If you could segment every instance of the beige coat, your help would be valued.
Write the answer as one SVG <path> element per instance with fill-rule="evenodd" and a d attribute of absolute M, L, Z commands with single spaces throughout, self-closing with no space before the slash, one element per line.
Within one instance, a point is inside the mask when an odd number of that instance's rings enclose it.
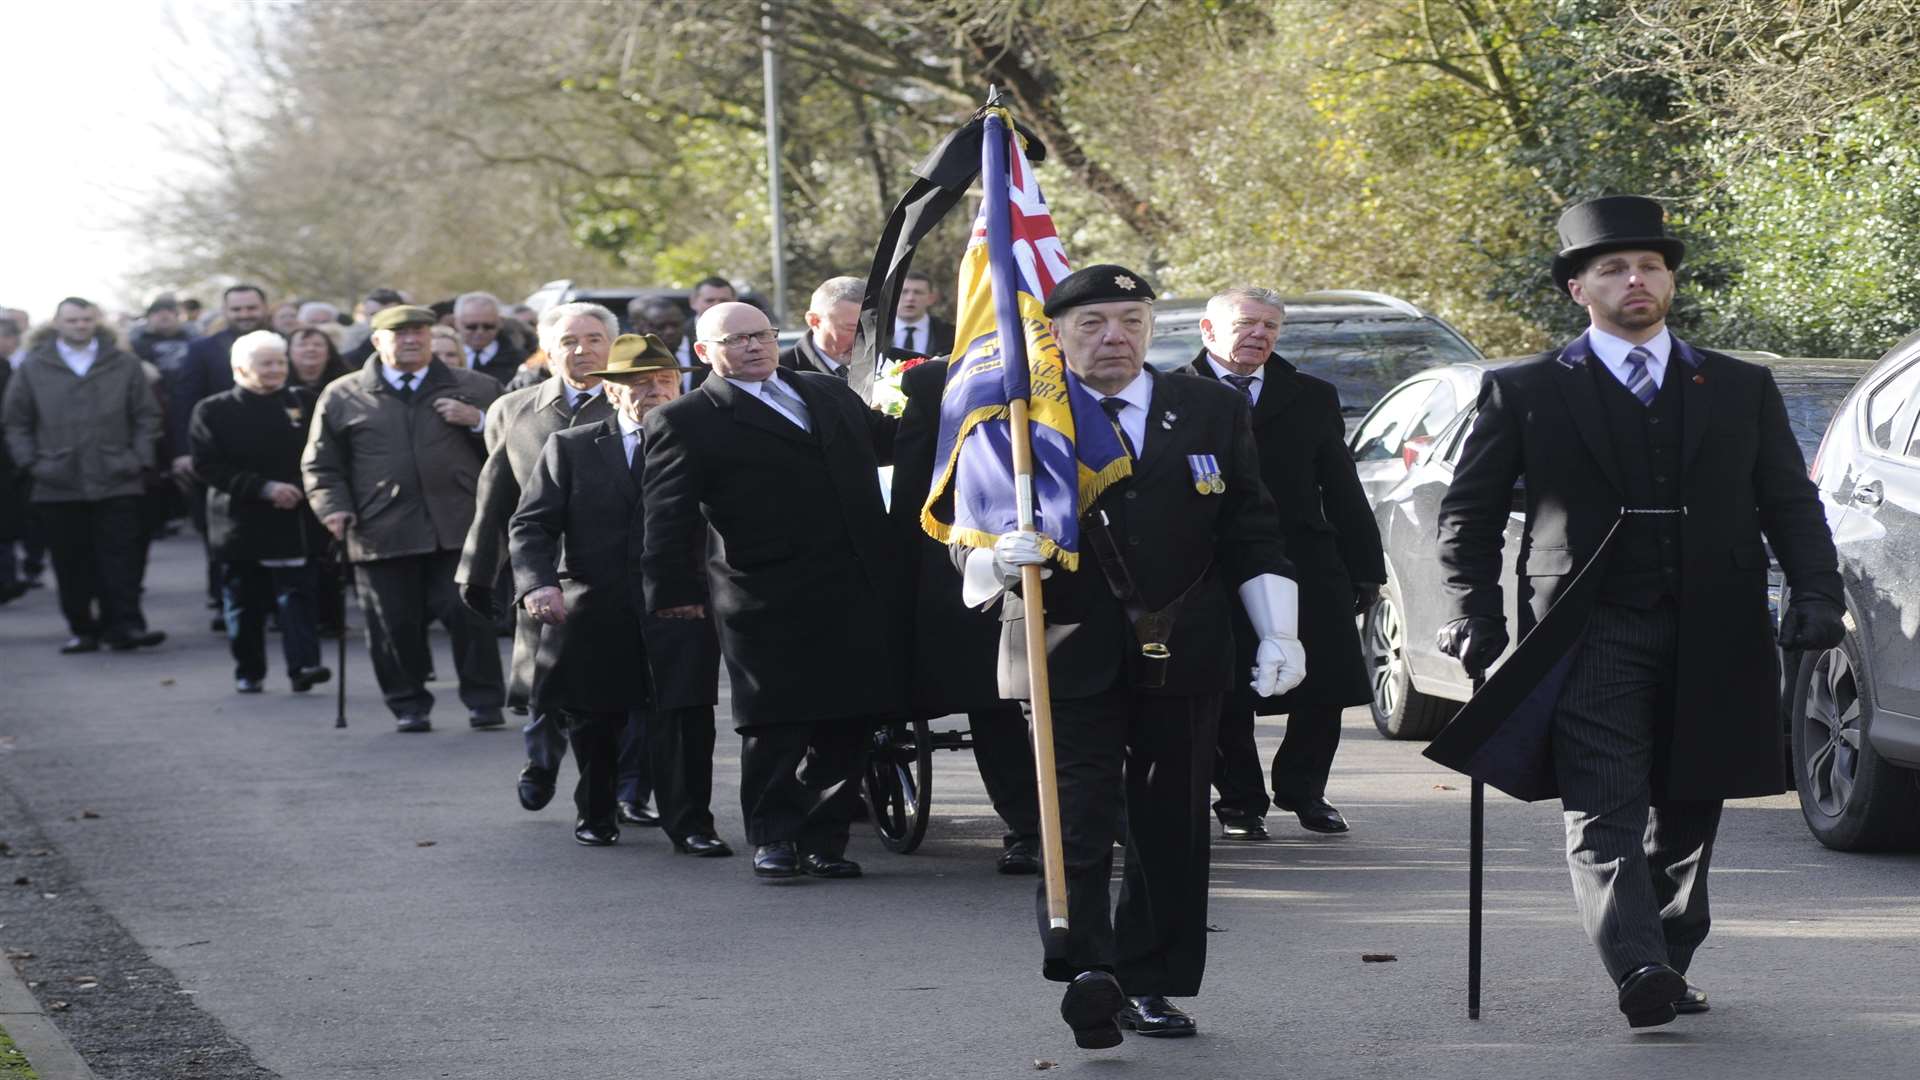
<path fill-rule="evenodd" d="M 484 411 L 500 393 L 499 383 L 485 375 L 431 361 L 410 403 L 402 399 L 384 379 L 377 355 L 360 372 L 337 379 L 322 392 L 301 465 L 310 506 L 321 521 L 340 511 L 356 517 L 347 535 L 349 559 L 361 562 L 461 549 L 474 513 L 477 478 L 486 453 L 480 433 L 444 422 L 431 406 L 439 398 L 454 398 Z"/>
<path fill-rule="evenodd" d="M 29 354 L 8 383 L 0 417 L 4 417 L 5 440 L 14 463 L 31 475 L 33 503 L 92 501 L 144 494 L 143 470 L 155 466 L 155 444 L 161 429 L 161 410 L 138 358 L 121 348 L 110 330 L 97 332 L 98 357 L 82 378 L 61 359 L 50 327 L 36 334 Z"/>

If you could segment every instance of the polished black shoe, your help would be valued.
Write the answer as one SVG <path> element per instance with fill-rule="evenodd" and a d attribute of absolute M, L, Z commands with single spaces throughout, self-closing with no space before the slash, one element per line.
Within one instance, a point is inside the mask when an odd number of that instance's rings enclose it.
<path fill-rule="evenodd" d="M 1123 1039 L 1118 1020 L 1119 1014 L 1129 1005 L 1117 979 L 1110 973 L 1102 971 L 1086 971 L 1074 978 L 1063 995 L 1060 1007 L 1061 1016 L 1073 1031 L 1076 1046 L 1085 1049 L 1102 1049 L 1119 1045 Z"/>
<path fill-rule="evenodd" d="M 1710 1008 L 1706 992 L 1688 983 L 1685 994 L 1673 1003 L 1675 1013 L 1683 1015 L 1696 1014 L 1708 1012 Z"/>
<path fill-rule="evenodd" d="M 617 803 L 617 816 L 620 823 L 646 827 L 656 827 L 660 824 L 658 816 L 649 809 L 644 801 L 636 803 L 630 801 L 622 800 Z"/>
<path fill-rule="evenodd" d="M 1145 1037 L 1184 1037 L 1196 1034 L 1197 1026 L 1193 1018 L 1162 995 L 1130 997 L 1118 1015 L 1119 1023 Z"/>
<path fill-rule="evenodd" d="M 529 811 L 539 811 L 549 804 L 555 793 L 555 778 L 553 773 L 540 769 L 530 762 L 520 772 L 517 788 L 519 801 L 523 808 Z"/>
<path fill-rule="evenodd" d="M 470 727 L 474 729 L 489 729 L 503 727 L 506 722 L 502 710 L 498 707 L 480 707 L 469 710 Z"/>
<path fill-rule="evenodd" d="M 1041 868 L 1041 861 L 1035 841 L 1021 839 L 1006 847 L 996 861 L 996 869 L 998 873 L 1008 875 L 1031 875 L 1039 873 Z"/>
<path fill-rule="evenodd" d="M 131 651 L 139 648 L 156 646 L 164 642 L 167 636 L 164 631 L 152 630 L 141 630 L 127 634 L 107 637 L 103 640 L 107 647 L 115 651 Z"/>
<path fill-rule="evenodd" d="M 316 665 L 299 669 L 290 674 L 292 690 L 297 693 L 304 693 L 316 685 L 330 681 L 332 673 L 328 667 Z"/>
<path fill-rule="evenodd" d="M 1270 840 L 1270 835 L 1262 817 L 1245 816 L 1225 818 L 1221 822 L 1221 831 L 1222 839 L 1227 841 L 1254 842 Z"/>
<path fill-rule="evenodd" d="M 798 863 L 798 855 L 794 844 L 790 840 L 758 846 L 753 857 L 753 872 L 756 877 L 772 881 L 783 881 L 798 878 L 801 872 Z"/>
<path fill-rule="evenodd" d="M 1280 809 L 1295 813 L 1302 827 L 1310 831 L 1325 834 L 1335 834 L 1349 832 L 1349 826 L 1339 811 L 1323 798 L 1315 798 L 1295 804 L 1275 799 L 1275 805 Z"/>
<path fill-rule="evenodd" d="M 692 833 L 684 837 L 673 839 L 672 843 L 676 852 L 700 857 L 725 857 L 733 854 L 731 847 L 713 832 Z"/>
<path fill-rule="evenodd" d="M 423 733 L 432 731 L 429 717 L 421 714 L 407 714 L 396 717 L 396 731 L 400 733 Z"/>
<path fill-rule="evenodd" d="M 862 877 L 863 872 L 859 863 L 841 856 L 832 856 L 813 853 L 806 853 L 799 856 L 799 865 L 802 871 L 809 876 L 832 879 L 849 879 Z"/>
<path fill-rule="evenodd" d="M 263 692 L 263 685 L 260 679 L 236 678 L 235 683 L 235 689 L 237 693 L 248 694 L 258 694 Z"/>
<path fill-rule="evenodd" d="M 59 652 L 64 655 L 68 655 L 97 652 L 101 648 L 99 639 L 91 635 L 75 635 L 60 647 Z"/>
<path fill-rule="evenodd" d="M 1663 1025 L 1676 1019 L 1676 1002 L 1686 997 L 1689 987 L 1684 977 L 1668 965 L 1656 963 L 1641 966 L 1621 981 L 1618 1000 L 1619 1009 L 1627 1018 L 1631 1028 L 1639 1028 Z"/>
<path fill-rule="evenodd" d="M 619 835 L 618 827 L 613 822 L 591 822 L 581 818 L 576 824 L 573 835 L 577 843 L 586 846 L 612 846 L 617 842 Z"/>

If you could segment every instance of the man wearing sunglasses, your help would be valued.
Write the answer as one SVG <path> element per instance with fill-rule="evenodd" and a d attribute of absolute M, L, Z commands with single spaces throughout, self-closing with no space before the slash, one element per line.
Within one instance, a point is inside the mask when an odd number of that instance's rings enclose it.
<path fill-rule="evenodd" d="M 454 309 L 455 327 L 467 352 L 468 369 L 490 375 L 503 386 L 515 376 L 527 355 L 501 333 L 504 318 L 499 300 L 488 292 L 465 293 L 456 299 Z"/>

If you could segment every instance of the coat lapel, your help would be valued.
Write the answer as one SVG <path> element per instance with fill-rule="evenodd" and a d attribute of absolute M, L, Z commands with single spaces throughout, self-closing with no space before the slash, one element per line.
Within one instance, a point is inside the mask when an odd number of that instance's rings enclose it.
<path fill-rule="evenodd" d="M 1275 353 L 1270 355 L 1266 364 L 1259 397 L 1254 403 L 1251 420 L 1256 427 L 1281 414 L 1298 396 L 1301 384 L 1293 365 Z"/>
<path fill-rule="evenodd" d="M 1683 475 L 1701 448 L 1711 417 L 1711 376 L 1703 370 L 1706 358 L 1699 351 L 1674 337 L 1667 372 L 1667 378 L 1683 377 L 1683 401 L 1681 469 Z"/>
<path fill-rule="evenodd" d="M 1556 359 L 1559 370 L 1555 380 L 1576 428 L 1598 466 L 1618 494 L 1626 491 L 1607 429 L 1602 409 L 1594 394 L 1588 367 L 1598 361 L 1592 352 L 1586 336 L 1582 335 L 1563 349 Z"/>
<path fill-rule="evenodd" d="M 1144 430 L 1144 445 L 1135 466 L 1135 474 L 1144 476 L 1159 466 L 1169 455 L 1168 445 L 1177 431 L 1183 412 L 1183 396 L 1176 380 L 1161 375 L 1149 365 L 1146 369 L 1152 382 L 1152 388 Z"/>
<path fill-rule="evenodd" d="M 606 465 L 619 476 L 618 489 L 626 494 L 630 501 L 639 494 L 633 479 L 631 466 L 625 452 L 624 437 L 615 418 L 610 418 L 601 422 L 599 433 L 594 436 L 595 445 Z"/>
<path fill-rule="evenodd" d="M 753 394 L 739 389 L 723 377 L 706 379 L 700 389 L 711 397 L 717 406 L 727 409 L 739 423 L 770 433 L 784 439 L 808 445 L 813 441 L 810 435 Z"/>

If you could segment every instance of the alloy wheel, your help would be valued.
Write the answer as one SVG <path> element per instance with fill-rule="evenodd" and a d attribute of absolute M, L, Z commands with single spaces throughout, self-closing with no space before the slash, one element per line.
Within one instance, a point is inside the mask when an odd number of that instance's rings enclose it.
<path fill-rule="evenodd" d="M 1374 706 L 1378 715 L 1391 716 L 1399 703 L 1400 683 L 1405 663 L 1402 621 L 1390 595 L 1383 593 L 1368 621 L 1367 651 L 1372 667 L 1372 685 Z"/>
<path fill-rule="evenodd" d="M 1813 665 L 1804 711 L 1805 726 L 1802 752 L 1813 801 L 1822 813 L 1835 818 L 1844 812 L 1855 788 L 1861 746 L 1863 709 L 1859 696 L 1856 669 L 1842 647 L 1826 650 Z"/>

